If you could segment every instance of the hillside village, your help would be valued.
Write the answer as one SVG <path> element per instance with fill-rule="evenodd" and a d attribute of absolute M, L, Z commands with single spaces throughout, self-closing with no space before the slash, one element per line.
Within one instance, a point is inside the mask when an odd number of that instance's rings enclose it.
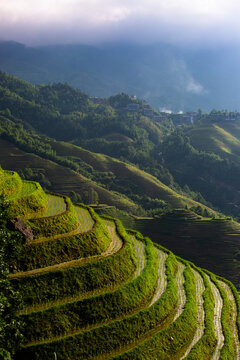
<path fill-rule="evenodd" d="M 197 120 L 202 119 L 214 122 L 231 121 L 235 121 L 240 120 L 240 112 L 233 112 L 212 110 L 210 113 L 205 113 L 203 114 L 201 110 L 195 111 L 182 112 L 174 113 L 170 111 L 167 112 L 163 111 L 158 111 L 152 108 L 152 106 L 136 99 L 138 98 L 135 95 L 128 98 L 133 101 L 126 104 L 126 106 L 117 107 L 116 110 L 121 113 L 132 113 L 144 115 L 154 121 L 159 122 L 165 122 L 169 119 L 173 121 L 173 124 L 177 126 L 187 124 L 194 124 Z M 108 103 L 108 99 L 99 97 L 90 97 L 90 100 L 96 105 L 105 105 Z"/>

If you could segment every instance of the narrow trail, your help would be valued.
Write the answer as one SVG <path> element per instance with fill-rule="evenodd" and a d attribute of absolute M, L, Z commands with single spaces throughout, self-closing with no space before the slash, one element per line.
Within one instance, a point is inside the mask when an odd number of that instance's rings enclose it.
<path fill-rule="evenodd" d="M 183 263 L 179 262 L 178 263 L 178 271 L 175 279 L 178 289 L 179 296 L 178 307 L 177 311 L 174 318 L 172 322 L 175 322 L 180 315 L 182 314 L 186 300 L 186 295 L 185 291 L 184 286 L 185 279 L 183 273 L 185 269 L 185 265 Z"/>
<path fill-rule="evenodd" d="M 219 285 L 224 289 L 227 294 L 231 309 L 230 314 L 230 316 L 229 327 L 233 337 L 234 347 L 235 355 L 234 360 L 240 359 L 240 355 L 239 342 L 238 332 L 237 323 L 236 324 L 238 314 L 237 313 L 237 309 L 234 296 L 231 289 L 228 284 L 223 281 L 219 280 L 218 281 Z"/>
<path fill-rule="evenodd" d="M 204 305 L 203 293 L 205 290 L 205 288 L 203 280 L 200 274 L 194 269 L 192 269 L 193 272 L 196 279 L 196 297 L 198 313 L 197 318 L 198 326 L 192 342 L 189 347 L 185 353 L 180 359 L 181 360 L 185 358 L 189 354 L 191 350 L 194 346 L 201 338 L 204 334 L 204 327 L 205 329 L 204 323 L 205 313 L 203 303 Z"/>
<path fill-rule="evenodd" d="M 147 260 L 145 254 L 145 244 L 142 242 L 136 239 L 137 238 L 133 235 L 129 235 L 132 241 L 132 246 L 135 254 L 136 260 L 137 261 L 136 266 L 137 266 L 133 277 L 134 279 L 140 275 L 144 268 Z"/>
<path fill-rule="evenodd" d="M 93 260 L 93 258 L 110 256 L 111 255 L 117 252 L 121 249 L 123 245 L 123 241 L 122 240 L 119 236 L 117 232 L 115 223 L 111 220 L 103 219 L 102 220 L 105 225 L 112 240 L 107 250 L 104 252 L 102 254 L 91 257 Z"/>
<path fill-rule="evenodd" d="M 211 280 L 209 275 L 206 275 L 210 284 L 211 288 L 214 298 L 215 305 L 214 310 L 214 323 L 215 333 L 217 340 L 217 345 L 211 360 L 216 360 L 220 358 L 220 352 L 224 344 L 224 336 L 222 331 L 221 316 L 223 304 L 223 301 L 219 291 L 216 286 Z"/>
<path fill-rule="evenodd" d="M 149 307 L 153 305 L 162 295 L 167 285 L 167 277 L 165 272 L 166 270 L 165 263 L 167 259 L 168 255 L 162 251 L 156 248 L 157 252 L 158 262 L 158 280 L 156 290 L 151 302 L 149 305 Z"/>

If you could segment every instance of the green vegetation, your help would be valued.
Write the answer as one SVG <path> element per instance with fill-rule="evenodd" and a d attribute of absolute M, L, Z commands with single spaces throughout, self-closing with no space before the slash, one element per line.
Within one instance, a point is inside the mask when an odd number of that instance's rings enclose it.
<path fill-rule="evenodd" d="M 15 197 L 11 198 L 10 212 L 10 216 L 13 217 L 17 215 L 19 216 L 23 216 L 27 218 L 43 214 L 46 208 L 47 204 L 47 197 L 39 183 L 33 182 L 24 182 L 20 193 Z"/>
<path fill-rule="evenodd" d="M 48 196 L 48 205 L 44 215 L 46 217 L 57 215 L 62 213 L 66 211 L 66 203 L 64 197 L 60 196 L 57 196 L 49 193 Z"/>
<path fill-rule="evenodd" d="M 147 263 L 142 274 L 123 286 L 113 292 L 108 292 L 102 295 L 91 297 L 87 299 L 53 307 L 44 312 L 45 324 L 48 325 L 48 333 L 43 334 L 41 330 L 43 323 L 43 312 L 36 312 L 25 315 L 23 319 L 29 324 L 26 336 L 30 342 L 38 342 L 49 337 L 53 340 L 57 337 L 59 338 L 69 332 L 73 332 L 73 328 L 75 335 L 82 328 L 89 328 L 93 325 L 99 326 L 100 323 L 107 323 L 114 319 L 118 319 L 138 310 L 148 303 L 154 290 L 156 282 L 156 276 L 153 272 L 154 268 L 153 255 L 151 247 L 151 243 L 146 247 Z M 53 327 L 48 323 L 51 318 Z M 100 327 L 97 331 L 103 330 Z M 146 273 L 148 277 L 146 280 Z"/>
<path fill-rule="evenodd" d="M 21 304 L 21 293 L 17 292 L 12 285 L 8 275 L 17 258 L 19 250 L 19 244 L 23 242 L 21 235 L 13 231 L 11 231 L 6 227 L 9 216 L 9 207 L 3 196 L 1 194 L 0 201 L 0 359 L 11 359 L 11 355 L 13 355 L 19 347 L 22 339 L 22 321 L 17 317 L 16 313 Z"/>
<path fill-rule="evenodd" d="M 163 358 L 170 359 L 179 358 L 179 355 L 183 354 L 191 342 L 194 332 L 196 329 L 196 315 L 197 311 L 196 306 L 196 299 L 194 294 L 195 284 L 193 275 L 190 268 L 187 267 L 184 272 L 185 281 L 186 301 L 183 313 L 171 324 L 165 329 L 161 330 L 155 334 L 150 334 L 152 335 L 150 339 L 135 347 L 124 354 L 119 355 L 113 358 L 122 359 L 144 359 L 149 358 L 154 360 L 156 356 L 160 359 Z"/>
<path fill-rule="evenodd" d="M 47 197 L 39 183 L 35 182 L 25 181 L 23 183 L 19 176 L 16 172 L 4 171 L 0 177 L 0 186 L 2 190 L 2 194 L 6 200 L 10 201 L 10 205 L 8 211 L 8 216 L 13 217 L 17 215 L 19 216 L 23 216 L 26 218 L 30 216 L 34 216 L 39 215 L 43 213 L 47 205 Z"/>
<path fill-rule="evenodd" d="M 82 262 L 77 260 L 74 262 L 64 263 L 63 266 L 51 267 L 45 271 L 33 271 L 29 273 L 17 273 L 12 276 L 12 281 L 15 285 L 15 288 L 24 292 L 23 299 L 24 303 L 28 305 L 33 305 L 37 303 L 43 303 L 47 300 L 48 302 L 56 300 L 60 297 L 72 297 L 77 295 L 84 298 L 84 292 L 92 292 L 108 286 L 112 287 L 119 281 L 123 282 L 130 277 L 135 268 L 135 261 L 130 244 L 125 237 L 124 231 L 119 224 L 118 230 L 124 242 L 121 251 L 117 252 L 112 256 L 103 258 L 98 261 L 94 261 L 88 264 L 82 264 Z"/>
<path fill-rule="evenodd" d="M 92 209 L 83 205 L 77 207 L 77 211 L 87 211 L 87 215 L 82 217 L 76 230 L 76 234 L 72 234 L 71 236 L 58 237 L 54 240 L 51 238 L 47 240 L 29 242 L 23 245 L 16 266 L 18 270 L 29 270 L 49 266 L 63 262 L 74 260 L 78 258 L 85 258 L 90 256 L 99 255 L 107 249 L 111 240 L 108 233 L 105 229 L 102 221 Z M 87 223 L 90 223 L 91 229 L 85 233 L 86 225 L 86 220 L 84 223 L 83 218 L 87 219 Z M 30 260 L 26 263 L 26 257 Z M 92 221 L 89 220 L 90 217 Z"/>
<path fill-rule="evenodd" d="M 94 105 L 85 94 L 70 87 L 66 84 L 55 84 L 47 86 L 33 87 L 26 83 L 1 73 L 0 82 L 2 98 L 0 104 L 1 113 L 0 120 L 0 134 L 2 138 L 13 143 L 25 151 L 34 153 L 80 173 L 107 189 L 123 194 L 138 205 L 147 209 L 155 207 L 157 200 L 165 200 L 161 195 L 166 190 L 161 182 L 165 184 L 182 195 L 187 195 L 198 201 L 205 202 L 200 193 L 195 193 L 187 187 L 181 189 L 159 156 L 163 139 L 169 132 L 171 122 L 157 123 L 140 113 L 122 112 L 122 106 L 134 102 L 129 96 L 122 94 L 110 98 L 103 105 Z M 151 174 L 159 180 L 158 186 L 159 191 L 147 191 L 145 197 L 142 192 L 140 180 L 136 182 L 132 179 L 131 184 L 110 169 L 100 169 L 87 160 L 83 154 L 79 156 L 78 151 L 74 151 L 74 147 L 62 144 L 62 149 L 49 138 L 36 136 L 36 131 L 56 139 L 69 141 L 95 152 L 106 154 L 131 163 Z M 177 194 L 168 188 L 167 202 L 172 207 L 180 207 L 184 205 L 197 206 L 194 202 L 183 197 L 178 198 Z M 96 188 L 81 191 L 82 202 L 97 203 L 100 197 Z M 43 184 L 48 186 L 52 182 L 41 172 L 38 180 L 42 180 Z M 140 172 L 139 177 L 144 177 L 146 182 L 146 175 Z M 147 181 L 155 182 L 148 177 Z M 63 153 L 63 146 L 67 151 Z M 136 101 L 142 106 L 142 102 Z M 29 163 L 27 169 L 31 168 Z"/>
<path fill-rule="evenodd" d="M 14 196 L 16 195 L 16 193 L 20 192 L 23 185 L 18 173 L 9 171 L 3 171 L 1 168 L 0 184 L 2 185 L 0 185 L 3 191 L 2 192 L 2 193 L 5 197 Z"/>
<path fill-rule="evenodd" d="M 58 196 L 48 194 L 50 210 L 45 210 L 45 214 L 50 215 L 26 220 L 33 230 L 38 230 L 39 238 L 25 243 L 21 240 L 17 247 L 17 254 L 8 259 L 11 273 L 5 279 L 16 294 L 21 293 L 22 303 L 16 303 L 17 323 L 24 323 L 22 345 L 18 346 L 16 358 L 43 360 L 54 352 L 60 360 L 113 358 L 130 359 L 162 358 L 173 359 L 181 357 L 189 350 L 188 359 L 209 359 L 214 351 L 221 352 L 221 358 L 232 359 L 239 351 L 237 312 L 239 308 L 239 297 L 235 288 L 230 283 L 224 282 L 228 288 L 220 286 L 220 279 L 175 256 L 169 251 L 133 230 L 126 231 L 121 222 L 108 216 L 98 217 L 92 209 L 83 205 L 73 205 L 67 197 L 60 201 Z M 183 220 L 190 224 L 198 220 L 197 216 L 185 210 L 169 213 L 169 218 L 176 219 L 180 224 Z M 196 343 L 192 345 L 198 326 L 198 306 L 202 307 L 204 314 L 204 330 Z M 202 277 L 204 286 L 203 296 L 204 302 L 197 305 L 196 288 L 196 272 Z M 63 230 L 58 228 L 56 224 L 64 219 L 68 226 L 71 222 L 64 214 L 74 212 L 77 222 Z M 30 190 L 9 197 L 10 208 L 15 198 L 22 199 Z M 8 316 L 4 314 L 3 323 L 9 322 Z M 3 349 L 10 350 L 10 346 L 4 344 Z M 226 222 L 218 220 L 218 224 Z M 40 237 L 48 233 L 46 238 Z"/>
<path fill-rule="evenodd" d="M 187 357 L 188 360 L 201 359 L 210 359 L 214 351 L 217 341 L 214 330 L 214 325 L 213 321 L 214 317 L 214 301 L 211 289 L 209 282 L 204 273 L 201 269 L 197 268 L 192 264 L 191 264 L 196 270 L 200 272 L 204 282 L 205 290 L 203 294 L 204 304 L 204 314 L 205 326 L 204 333 L 202 337 L 192 349 Z"/>
<path fill-rule="evenodd" d="M 55 215 L 39 218 L 28 220 L 27 224 L 30 226 L 33 231 L 35 239 L 40 238 L 45 238 L 50 237 L 57 234 L 63 234 L 77 228 L 78 222 L 77 214 L 76 213 L 75 208 L 69 198 L 65 197 L 64 196 L 64 200 L 66 204 L 66 210 L 62 213 Z"/>
<path fill-rule="evenodd" d="M 223 300 L 223 305 L 221 317 L 223 336 L 224 334 L 224 344 L 221 350 L 221 359 L 225 359 L 234 358 L 234 344 L 232 330 L 230 330 L 229 326 L 231 314 L 230 303 L 226 293 L 224 289 L 222 289 L 214 275 L 210 273 L 210 275 L 209 273 L 211 279 L 217 287 L 220 293 Z"/>
<path fill-rule="evenodd" d="M 239 250 L 240 228 L 238 223 L 211 208 L 211 203 L 223 210 L 230 209 L 238 199 L 239 158 L 238 125 L 221 125 L 224 114 L 213 113 L 207 116 L 199 112 L 197 124 L 175 128 L 169 119 L 164 123 L 157 123 L 143 115 L 143 111 L 133 112 L 122 109 L 134 100 L 123 94 L 107 99 L 103 104 L 94 105 L 86 95 L 64 84 L 54 84 L 46 86 L 33 86 L 1 73 L 0 78 L 0 160 L 16 162 L 16 168 L 21 168 L 24 181 L 14 172 L 0 170 L 0 192 L 9 203 L 8 219 L 19 215 L 34 234 L 33 240 L 21 239 L 16 245 L 7 229 L 8 223 L 4 220 L 1 240 L 3 252 L 2 285 L 0 296 L 3 310 L 0 314 L 0 349 L 11 354 L 17 350 L 16 359 L 42 360 L 51 357 L 63 360 L 118 358 L 116 359 L 209 359 L 215 356 L 229 360 L 239 357 L 240 309 L 239 295 L 232 284 L 184 260 L 132 230 L 126 231 L 121 222 L 108 216 L 97 216 L 92 208 L 72 203 L 69 196 L 46 192 L 37 182 L 26 180 L 33 175 L 34 180 L 41 179 L 43 186 L 57 190 L 63 178 L 64 194 L 70 194 L 75 202 L 86 201 L 102 211 L 119 213 L 124 221 L 143 231 L 144 236 L 150 232 L 154 240 L 199 263 L 203 259 L 207 267 L 214 263 L 216 273 L 229 275 L 236 285 L 240 285 L 239 266 L 240 257 Z M 23 343 L 19 346 L 15 340 L 10 344 L 7 339 L 8 324 L 15 324 L 25 323 L 23 330 Z M 198 133 L 206 134 L 207 145 L 198 144 Z M 21 293 L 22 301 L 12 306 L 11 297 Z M 9 246 L 14 248 L 13 257 L 6 258 Z M 230 191 L 236 198 L 231 205 Z M 201 296 L 196 295 L 201 282 Z M 104 202 L 117 208 L 105 207 Z M 231 214 L 237 214 L 237 205 Z M 141 109 L 144 104 L 136 100 Z M 123 212 L 130 209 L 131 215 Z M 200 312 L 204 317 L 200 323 Z"/>
<path fill-rule="evenodd" d="M 164 122 L 151 119 L 143 114 L 144 103 L 125 94 L 114 95 L 96 106 L 85 94 L 65 84 L 55 84 L 44 86 L 34 86 L 1 72 L 0 77 L 0 137 L 13 143 L 26 152 L 30 152 L 77 172 L 108 190 L 117 192 L 125 196 L 137 206 L 133 207 L 136 215 L 144 215 L 144 211 L 150 210 L 153 215 L 158 214 L 155 209 L 159 200 L 165 201 L 167 207 L 173 208 L 186 206 L 196 208 L 200 206 L 200 215 L 206 210 L 211 213 L 205 206 L 216 209 L 231 215 L 238 216 L 239 210 L 238 188 L 240 147 L 238 114 L 215 110 L 208 114 L 198 113 L 195 124 L 175 128 L 172 123 L 177 116 L 181 121 L 181 115 L 165 115 Z M 119 177 L 116 164 L 112 164 L 111 170 L 106 156 L 101 159 L 90 155 L 90 151 L 104 154 L 133 165 L 157 178 L 160 182 L 157 187 L 163 188 L 161 182 L 174 191 L 167 198 L 159 191 L 142 190 L 141 180 L 128 182 L 124 177 Z M 96 186 L 92 186 L 77 192 L 72 187 L 71 191 L 84 202 L 91 203 L 103 202 Z M 47 178 L 45 173 L 28 164 L 25 170 L 22 165 L 23 176 L 31 176 L 30 171 L 45 186 L 51 186 L 51 180 Z M 126 105 L 136 103 L 142 109 L 136 112 L 126 111 Z M 67 141 L 89 150 L 89 154 L 67 143 L 53 141 L 49 136 L 54 139 Z M 141 171 L 141 176 L 146 183 L 146 176 Z M 195 204 L 192 199 L 205 205 Z M 159 203 L 159 211 L 163 204 Z"/>

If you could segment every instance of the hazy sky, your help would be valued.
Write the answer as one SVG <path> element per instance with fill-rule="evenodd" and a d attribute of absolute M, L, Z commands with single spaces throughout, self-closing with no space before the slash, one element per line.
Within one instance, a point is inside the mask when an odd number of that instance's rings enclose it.
<path fill-rule="evenodd" d="M 240 0 L 234 0 L 42 0 L 38 1 L 30 0 L 0 0 L 0 40 L 13 40 L 32 45 L 60 43 L 81 43 L 96 44 L 117 41 L 132 41 L 140 43 L 145 43 L 163 41 L 173 43 L 194 44 L 224 44 L 229 43 L 240 44 Z"/>

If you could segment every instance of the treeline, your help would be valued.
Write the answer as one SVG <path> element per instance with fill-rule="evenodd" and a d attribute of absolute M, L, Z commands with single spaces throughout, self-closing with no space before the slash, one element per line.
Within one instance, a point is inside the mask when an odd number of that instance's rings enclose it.
<path fill-rule="evenodd" d="M 109 98 L 100 104 L 94 104 L 87 95 L 78 90 L 74 89 L 67 84 L 53 84 L 41 86 L 34 86 L 0 72 L 0 104 L 1 116 L 0 120 L 1 136 L 9 140 L 26 151 L 30 151 L 68 167 L 82 174 L 108 189 L 124 194 L 141 205 L 147 206 L 140 190 L 130 186 L 124 181 L 106 173 L 94 171 L 92 167 L 78 159 L 68 158 L 63 156 L 59 157 L 43 137 L 29 136 L 29 134 L 40 133 L 58 140 L 68 141 L 91 151 L 105 154 L 133 164 L 153 175 L 177 192 L 211 207 L 215 207 L 230 214 L 237 214 L 238 209 L 229 206 L 233 199 L 230 188 L 236 187 L 239 176 L 239 166 L 227 160 L 221 159 L 218 155 L 196 150 L 190 143 L 187 133 L 188 127 L 184 126 L 175 128 L 170 119 L 164 123 L 155 122 L 138 112 L 127 112 L 121 110 L 129 103 L 134 101 L 142 105 L 141 101 L 133 99 L 124 93 Z M 199 118 L 204 119 L 204 114 L 199 113 Z"/>

